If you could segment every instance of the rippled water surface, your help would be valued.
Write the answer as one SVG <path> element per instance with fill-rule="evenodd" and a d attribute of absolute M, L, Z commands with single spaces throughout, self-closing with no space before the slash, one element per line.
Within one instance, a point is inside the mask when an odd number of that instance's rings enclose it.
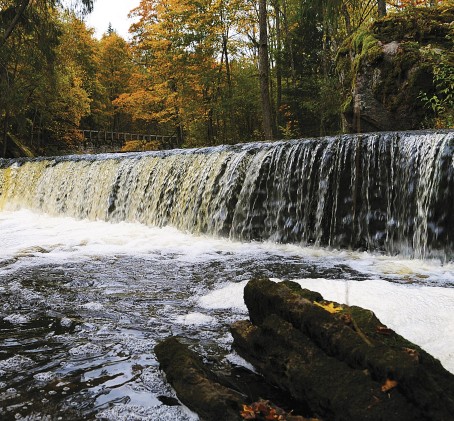
<path fill-rule="evenodd" d="M 339 252 L 270 244 L 244 243 L 187 235 L 170 228 L 151 228 L 136 224 L 77 221 L 69 218 L 53 218 L 25 211 L 0 213 L 0 419 L 34 419 L 189 420 L 198 418 L 175 400 L 175 395 L 159 371 L 152 348 L 160 339 L 177 334 L 220 369 L 229 361 L 240 362 L 230 348 L 231 342 L 228 326 L 234 320 L 248 316 L 242 300 L 242 289 L 247 280 L 258 274 L 281 279 L 298 279 L 303 286 L 322 291 L 327 299 L 369 306 L 388 325 L 436 355 L 448 369 L 454 372 L 454 334 L 450 327 L 453 323 L 454 287 L 453 265 L 378 256 L 362 253 Z"/>

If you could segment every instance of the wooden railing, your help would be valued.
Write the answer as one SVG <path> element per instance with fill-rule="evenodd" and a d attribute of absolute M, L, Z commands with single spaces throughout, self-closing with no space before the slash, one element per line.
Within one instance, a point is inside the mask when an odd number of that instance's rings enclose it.
<path fill-rule="evenodd" d="M 79 132 L 82 136 L 84 140 L 84 147 L 92 146 L 94 147 L 110 145 L 114 147 L 120 148 L 130 141 L 138 141 L 144 144 L 148 142 L 154 141 L 159 143 L 159 149 L 170 149 L 178 147 L 177 136 L 131 133 L 107 131 L 83 130 L 79 130 Z"/>

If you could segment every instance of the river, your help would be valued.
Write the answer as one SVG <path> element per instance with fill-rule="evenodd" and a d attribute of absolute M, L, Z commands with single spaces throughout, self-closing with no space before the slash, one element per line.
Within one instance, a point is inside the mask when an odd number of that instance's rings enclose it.
<path fill-rule="evenodd" d="M 371 308 L 384 323 L 437 357 L 448 370 L 454 373 L 454 265 L 436 260 L 416 260 L 377 254 L 262 242 L 244 242 L 185 233 L 169 226 L 158 228 L 135 223 L 77 220 L 69 217 L 51 216 L 23 209 L 0 212 L 0 419 L 53 420 L 106 419 L 111 420 L 196 420 L 197 416 L 173 400 L 175 396 L 159 369 L 152 349 L 157 341 L 170 335 L 179 335 L 219 370 L 227 369 L 228 364 L 246 364 L 231 348 L 232 339 L 227 328 L 232 321 L 248 317 L 241 294 L 247 280 L 256 275 L 265 275 L 277 281 L 287 279 L 296 280 L 304 286 L 321 292 L 327 299 Z"/>

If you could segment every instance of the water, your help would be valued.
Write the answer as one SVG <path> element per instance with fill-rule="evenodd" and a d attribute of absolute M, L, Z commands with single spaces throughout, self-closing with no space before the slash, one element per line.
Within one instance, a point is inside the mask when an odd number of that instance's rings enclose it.
<path fill-rule="evenodd" d="M 454 131 L 386 133 L 268 143 L 257 143 L 179 151 L 51 158 L 29 161 L 0 161 L 0 209 L 18 210 L 25 207 L 54 215 L 72 216 L 79 219 L 138 222 L 151 226 L 171 225 L 187 232 L 220 236 L 243 241 L 266 241 L 369 250 L 380 250 L 390 254 L 404 254 L 418 258 L 437 257 L 447 261 L 454 259 Z"/>
<path fill-rule="evenodd" d="M 181 405 L 168 405 L 169 401 L 161 397 L 176 397 L 159 371 L 153 348 L 157 341 L 170 335 L 178 335 L 197 350 L 218 370 L 226 369 L 227 362 L 241 363 L 241 359 L 232 351 L 228 325 L 235 320 L 248 317 L 242 298 L 242 290 L 248 279 L 257 274 L 283 279 L 299 279 L 302 285 L 320 291 L 329 299 L 367 306 L 375 311 L 382 321 L 439 358 L 454 373 L 454 334 L 452 330 L 454 297 L 454 266 L 434 260 L 410 260 L 364 253 L 255 242 L 250 243 L 186 234 L 170 227 L 157 228 L 135 223 L 114 223 L 57 217 L 22 210 L 0 212 L 1 251 L 0 257 L 0 419 L 30 419 L 193 420 L 197 418 Z"/>
<path fill-rule="evenodd" d="M 265 275 L 277 281 L 288 279 L 322 293 L 328 300 L 371 308 L 384 323 L 437 357 L 447 369 L 454 373 L 454 208 L 454 131 L 374 134 L 153 153 L 64 157 L 0 162 L 0 419 L 53 420 L 105 419 L 110 420 L 194 420 L 198 417 L 182 406 L 160 372 L 152 349 L 159 340 L 175 334 L 197 351 L 217 370 L 228 370 L 229 364 L 247 364 L 230 349 L 232 340 L 227 327 L 234 321 L 248 316 L 242 297 L 244 284 L 255 275 Z"/>

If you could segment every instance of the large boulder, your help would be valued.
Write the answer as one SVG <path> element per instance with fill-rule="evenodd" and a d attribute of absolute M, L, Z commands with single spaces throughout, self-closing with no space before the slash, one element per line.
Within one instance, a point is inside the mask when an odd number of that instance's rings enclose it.
<path fill-rule="evenodd" d="M 244 295 L 251 321 L 235 322 L 231 328 L 236 350 L 259 370 L 267 380 L 285 390 L 296 400 L 304 401 L 315 415 L 328 420 L 450 420 L 454 411 L 454 376 L 445 370 L 439 362 L 419 347 L 401 337 L 381 323 L 372 312 L 356 307 L 341 306 L 323 301 L 321 296 L 303 290 L 295 283 L 275 283 L 265 279 L 254 279 L 247 284 Z"/>
<path fill-rule="evenodd" d="M 348 131 L 353 132 L 418 129 L 438 125 L 442 127 L 454 117 L 452 102 L 442 91 L 452 83 L 452 69 L 454 65 L 454 25 L 454 9 L 452 5 L 435 8 L 415 8 L 408 11 L 390 15 L 376 22 L 367 30 L 361 29 L 346 40 L 338 52 L 337 65 L 345 93 L 343 111 Z M 435 97 L 433 107 L 428 103 L 428 99 Z M 436 101 L 442 106 L 434 110 Z"/>

